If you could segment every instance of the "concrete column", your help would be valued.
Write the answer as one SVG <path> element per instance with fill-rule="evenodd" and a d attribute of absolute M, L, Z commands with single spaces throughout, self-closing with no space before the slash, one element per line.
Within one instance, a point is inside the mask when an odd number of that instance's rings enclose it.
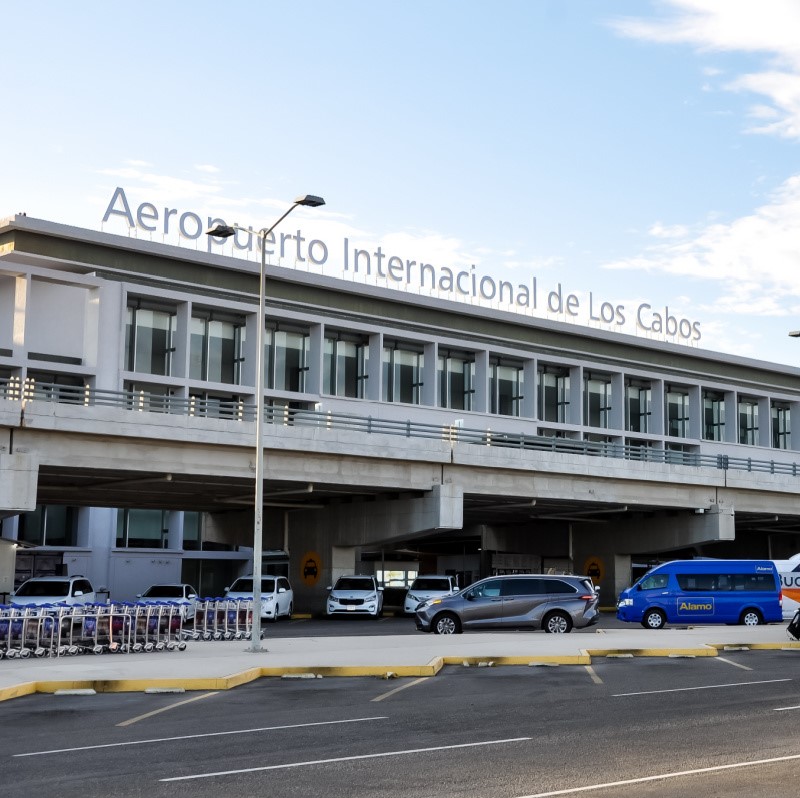
<path fill-rule="evenodd" d="M 313 394 L 318 396 L 322 394 L 323 363 L 324 355 L 324 328 L 322 324 L 313 324 L 310 330 L 310 340 L 308 369 L 306 373 L 305 389 L 305 393 Z"/>
<path fill-rule="evenodd" d="M 488 413 L 490 405 L 489 398 L 490 367 L 489 358 L 489 354 L 487 350 L 482 350 L 475 353 L 475 376 L 473 404 L 473 411 L 480 413 Z"/>
<path fill-rule="evenodd" d="M 25 275 L 16 276 L 15 289 L 13 327 L 13 344 L 14 348 L 13 357 L 27 359 L 26 323 L 31 294 L 31 279 Z"/>
<path fill-rule="evenodd" d="M 438 407 L 438 381 L 437 377 L 438 365 L 438 348 L 436 342 L 430 342 L 425 345 L 423 357 L 422 380 L 422 385 L 420 393 L 420 404 L 427 406 L 434 407 Z"/>
<path fill-rule="evenodd" d="M 537 371 L 537 361 L 533 359 L 523 361 L 523 373 L 524 389 L 521 412 L 522 417 L 537 420 L 537 400 L 538 396 Z"/>
<path fill-rule="evenodd" d="M 382 388 L 383 341 L 383 333 L 378 333 L 369 336 L 369 358 L 367 366 L 366 397 L 369 400 L 378 402 L 384 400 Z"/>

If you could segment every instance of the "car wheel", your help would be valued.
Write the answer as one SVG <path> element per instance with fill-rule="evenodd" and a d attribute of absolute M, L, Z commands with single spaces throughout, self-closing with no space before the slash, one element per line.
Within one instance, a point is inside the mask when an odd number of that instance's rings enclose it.
<path fill-rule="evenodd" d="M 756 626 L 763 623 L 763 619 L 759 611 L 754 609 L 748 609 L 743 612 L 740 618 L 739 623 L 743 625 Z"/>
<path fill-rule="evenodd" d="M 441 614 L 435 618 L 433 625 L 433 630 L 435 634 L 456 634 L 461 633 L 461 623 L 457 616 L 451 613 L 447 612 Z"/>
<path fill-rule="evenodd" d="M 642 627 L 650 629 L 660 629 L 664 627 L 666 623 L 666 616 L 662 610 L 653 608 L 645 612 L 642 621 Z"/>
<path fill-rule="evenodd" d="M 561 634 L 568 633 L 571 631 L 573 624 L 571 617 L 566 613 L 559 611 L 555 611 L 546 616 L 543 624 L 545 632 Z"/>

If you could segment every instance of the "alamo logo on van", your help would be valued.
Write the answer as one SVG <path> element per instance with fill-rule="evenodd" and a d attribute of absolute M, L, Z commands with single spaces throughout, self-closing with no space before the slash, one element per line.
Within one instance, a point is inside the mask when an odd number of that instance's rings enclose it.
<path fill-rule="evenodd" d="M 713 599 L 704 599 L 700 600 L 678 600 L 678 614 L 693 613 L 704 613 L 713 614 L 714 610 L 714 606 Z"/>

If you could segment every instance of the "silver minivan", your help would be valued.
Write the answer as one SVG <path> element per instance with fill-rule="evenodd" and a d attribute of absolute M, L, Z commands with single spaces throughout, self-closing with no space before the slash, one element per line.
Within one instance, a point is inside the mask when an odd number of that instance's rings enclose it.
<path fill-rule="evenodd" d="M 590 577 L 574 575 L 517 574 L 486 578 L 453 595 L 432 598 L 418 606 L 415 614 L 417 630 L 439 634 L 454 634 L 466 629 L 514 629 L 519 628 L 542 629 L 550 633 L 569 633 L 573 627 L 581 628 L 597 623 L 599 598 Z"/>

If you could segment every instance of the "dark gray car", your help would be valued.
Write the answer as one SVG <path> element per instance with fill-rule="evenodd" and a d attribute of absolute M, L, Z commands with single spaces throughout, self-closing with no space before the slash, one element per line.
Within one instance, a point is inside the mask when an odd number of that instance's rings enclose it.
<path fill-rule="evenodd" d="M 453 595 L 433 598 L 421 604 L 415 612 L 417 630 L 439 634 L 453 634 L 471 628 L 498 629 L 521 628 L 542 629 L 550 633 L 568 633 L 573 627 L 582 628 L 597 622 L 599 597 L 590 578 L 585 576 L 520 574 L 486 578 Z"/>

